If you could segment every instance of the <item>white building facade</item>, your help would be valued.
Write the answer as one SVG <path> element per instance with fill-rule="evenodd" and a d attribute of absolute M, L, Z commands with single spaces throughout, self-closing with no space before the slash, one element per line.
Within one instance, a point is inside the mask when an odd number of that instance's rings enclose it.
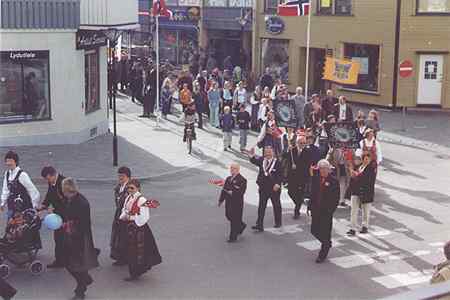
<path fill-rule="evenodd" d="M 0 36 L 0 146 L 36 145 L 49 144 L 76 144 L 106 133 L 108 129 L 108 79 L 107 68 L 108 58 L 107 39 L 100 31 L 110 28 L 135 28 L 138 22 L 137 3 L 132 0 L 111 1 L 102 0 L 0 0 L 1 5 Z"/>

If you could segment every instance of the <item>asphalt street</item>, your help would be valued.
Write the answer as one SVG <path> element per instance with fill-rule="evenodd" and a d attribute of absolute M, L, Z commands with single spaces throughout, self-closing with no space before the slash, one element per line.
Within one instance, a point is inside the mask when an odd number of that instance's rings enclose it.
<path fill-rule="evenodd" d="M 217 207 L 219 189 L 207 183 L 209 179 L 222 178 L 227 175 L 229 162 L 238 161 L 242 166 L 242 174 L 249 180 L 244 217 L 247 224 L 253 225 L 256 219 L 257 189 L 255 182 L 256 170 L 242 155 L 235 152 L 220 152 L 221 140 L 212 129 L 200 133 L 192 157 L 182 150 L 175 156 L 156 147 L 148 149 L 153 159 L 144 163 L 174 167 L 175 171 L 144 181 L 143 194 L 160 200 L 161 206 L 151 212 L 150 224 L 163 257 L 163 263 L 150 271 L 139 282 L 129 283 L 122 280 L 127 274 L 127 267 L 113 267 L 109 258 L 109 238 L 113 213 L 112 182 L 81 182 L 82 193 L 90 200 L 96 246 L 102 250 L 100 258 L 101 267 L 92 272 L 95 282 L 88 292 L 88 299 L 258 299 L 376 299 L 428 284 L 432 266 L 443 260 L 442 246 L 450 237 L 450 221 L 448 217 L 450 202 L 450 186 L 448 182 L 449 160 L 439 152 L 409 145 L 382 143 L 385 160 L 379 174 L 370 231 L 368 235 L 349 238 L 344 233 L 348 230 L 350 209 L 339 208 L 335 215 L 333 236 L 334 244 L 326 263 L 319 265 L 314 263 L 319 245 L 309 232 L 310 220 L 304 213 L 299 221 L 292 220 L 293 205 L 283 191 L 283 228 L 274 230 L 271 207 L 267 209 L 265 222 L 266 232 L 256 234 L 247 229 L 236 244 L 225 243 L 229 229 L 222 208 Z M 75 283 L 65 270 L 49 270 L 38 276 L 33 276 L 23 269 L 14 269 L 9 281 L 19 289 L 18 299 L 69 299 Z M 39 256 L 44 263 L 52 261 L 52 239 L 49 230 L 42 228 L 44 247 Z M 181 127 L 174 122 L 166 125 L 172 129 L 164 132 L 173 143 L 181 143 L 179 134 Z M 192 160 L 188 167 L 180 168 L 179 161 Z M 129 126 L 154 126 L 142 123 L 131 125 L 135 120 L 126 120 Z M 139 135 L 151 139 L 151 132 L 142 130 Z M 40 191 L 45 192 L 45 185 L 39 184 Z M 122 134 L 129 132 L 123 123 Z M 130 144 L 138 140 L 126 137 Z M 234 149 L 238 149 L 236 137 Z"/>

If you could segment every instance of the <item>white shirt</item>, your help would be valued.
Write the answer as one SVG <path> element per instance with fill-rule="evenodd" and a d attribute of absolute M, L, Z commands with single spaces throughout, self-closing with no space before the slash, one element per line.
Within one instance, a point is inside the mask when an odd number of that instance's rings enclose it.
<path fill-rule="evenodd" d="M 341 105 L 340 103 L 339 108 L 339 120 L 346 120 L 346 104 Z"/>
<path fill-rule="evenodd" d="M 39 206 L 40 200 L 40 194 L 38 190 L 32 182 L 28 174 L 24 172 L 22 172 L 18 179 L 20 184 L 24 186 L 30 196 L 33 207 L 36 208 Z M 5 206 L 10 193 L 8 186 L 8 180 L 12 181 L 17 175 L 20 170 L 20 167 L 16 167 L 14 170 L 10 171 L 9 178 L 7 179 L 7 175 L 8 171 L 4 174 L 3 186 L 1 196 L 1 202 L 0 206 Z"/>
<path fill-rule="evenodd" d="M 372 148 L 374 143 L 375 143 L 376 149 L 377 160 L 377 164 L 380 164 L 382 161 L 382 153 L 380 145 L 376 139 L 375 138 L 370 141 L 366 139 L 361 140 L 360 143 L 360 148 L 363 149 L 364 145 L 364 141 L 366 146 L 368 149 Z"/>
<path fill-rule="evenodd" d="M 267 116 L 268 106 L 267 104 L 260 104 L 260 105 L 258 113 L 258 119 L 264 121 L 266 121 L 267 120 Z"/>
<path fill-rule="evenodd" d="M 144 225 L 148 222 L 149 218 L 149 208 L 145 206 L 143 206 L 146 202 L 147 200 L 138 192 L 133 195 L 129 195 L 126 199 L 120 217 L 120 219 L 125 220 L 128 216 L 131 221 L 134 221 L 137 226 L 140 227 Z M 138 201 L 138 205 L 140 209 L 139 213 L 136 215 L 131 216 L 130 213 L 135 202 L 136 201 Z"/>

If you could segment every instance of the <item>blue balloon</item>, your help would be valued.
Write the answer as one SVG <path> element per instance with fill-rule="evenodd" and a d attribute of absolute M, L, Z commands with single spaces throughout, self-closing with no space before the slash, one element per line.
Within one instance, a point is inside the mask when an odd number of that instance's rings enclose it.
<path fill-rule="evenodd" d="M 50 214 L 49 214 L 44 218 L 43 223 L 48 229 L 53 230 L 57 230 L 60 228 L 61 228 L 63 221 L 62 223 L 62 219 L 59 215 L 52 213 Z"/>

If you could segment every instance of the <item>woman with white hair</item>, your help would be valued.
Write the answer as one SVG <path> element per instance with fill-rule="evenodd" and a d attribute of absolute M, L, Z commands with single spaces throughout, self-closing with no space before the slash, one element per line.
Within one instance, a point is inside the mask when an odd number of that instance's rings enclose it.
<path fill-rule="evenodd" d="M 321 248 L 315 263 L 321 263 L 325 260 L 332 245 L 331 240 L 331 236 L 333 219 L 333 215 L 338 205 L 340 196 L 340 188 L 338 180 L 331 175 L 332 166 L 327 160 L 323 159 L 318 162 L 317 168 L 311 167 L 310 171 L 312 176 L 311 199 L 311 214 L 312 218 L 311 227 L 311 232 L 321 243 Z"/>
<path fill-rule="evenodd" d="M 100 251 L 94 247 L 91 226 L 90 206 L 88 201 L 79 191 L 76 182 L 73 178 L 65 178 L 62 183 L 62 191 L 67 200 L 66 212 L 64 218 L 63 228 L 64 234 L 64 240 L 65 266 L 69 273 L 75 278 L 77 285 L 74 299 L 84 299 L 87 288 L 94 281 L 87 271 L 99 266 L 97 258 Z"/>

